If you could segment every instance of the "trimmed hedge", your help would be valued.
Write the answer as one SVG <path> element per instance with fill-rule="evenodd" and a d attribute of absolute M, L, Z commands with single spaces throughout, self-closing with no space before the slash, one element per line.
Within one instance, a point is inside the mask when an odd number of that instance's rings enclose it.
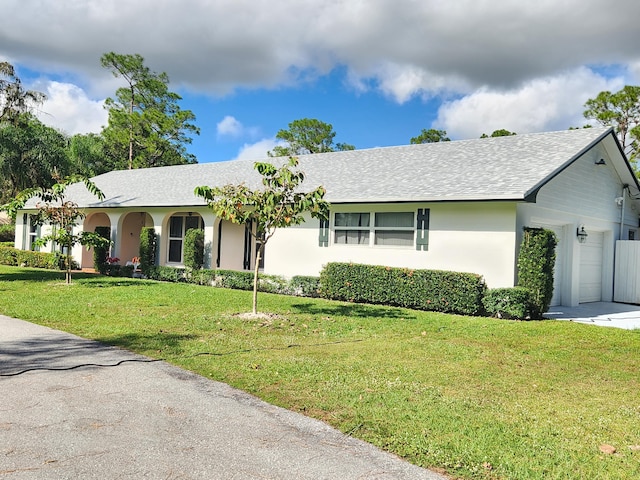
<path fill-rule="evenodd" d="M 391 305 L 415 309 L 472 315 L 483 314 L 482 298 L 487 288 L 482 277 L 476 274 L 431 270 L 420 270 L 348 263 L 329 263 L 323 269 L 320 276 L 320 294 L 324 298 L 354 302 Z"/>
<path fill-rule="evenodd" d="M 499 288 L 488 290 L 483 299 L 483 304 L 487 315 L 499 318 L 525 320 L 529 320 L 533 318 L 533 313 L 536 310 L 535 299 L 532 293 L 529 289 L 522 287 L 515 287 L 511 288 Z"/>
<path fill-rule="evenodd" d="M 176 282 L 185 281 L 185 268 L 180 268 L 165 266 L 154 266 L 149 268 L 149 269 L 146 273 L 147 278 L 160 281 Z"/>
<path fill-rule="evenodd" d="M 319 289 L 320 291 L 320 278 L 313 276 L 293 276 L 290 282 L 290 286 L 293 295 L 301 296 L 306 297 L 320 297 Z"/>
<path fill-rule="evenodd" d="M 542 318 L 542 314 L 548 310 L 553 295 L 554 281 L 554 268 L 556 256 L 555 248 L 557 243 L 556 235 L 552 231 L 539 228 L 533 228 L 525 227 L 523 238 L 518 258 L 518 280 L 517 285 L 528 289 L 532 292 L 534 301 L 534 310 L 530 314 L 535 318 Z"/>
<path fill-rule="evenodd" d="M 65 270 L 65 256 L 59 253 L 49 253 L 32 251 L 16 249 L 12 247 L 0 246 L 0 264 L 12 266 L 20 266 L 60 270 Z"/>
<path fill-rule="evenodd" d="M 98 247 L 93 247 L 93 253 L 94 267 L 100 274 L 106 274 L 108 265 L 106 260 L 108 256 L 109 250 L 109 246 L 102 246 Z M 99 235 L 103 238 L 110 239 L 111 232 L 111 228 L 108 226 L 97 226 L 95 229 L 95 233 Z"/>
<path fill-rule="evenodd" d="M 184 266 L 191 270 L 197 270 L 202 269 L 204 262 L 204 230 L 200 229 L 190 229 L 185 233 L 184 246 Z"/>
<path fill-rule="evenodd" d="M 140 235 L 140 248 L 139 246 L 140 268 L 145 275 L 150 275 L 152 270 L 155 266 L 156 258 L 157 243 L 155 229 L 152 227 L 142 227 Z"/>
<path fill-rule="evenodd" d="M 0 224 L 0 242 L 9 242 L 13 243 L 15 239 L 15 225 L 11 224 Z"/>

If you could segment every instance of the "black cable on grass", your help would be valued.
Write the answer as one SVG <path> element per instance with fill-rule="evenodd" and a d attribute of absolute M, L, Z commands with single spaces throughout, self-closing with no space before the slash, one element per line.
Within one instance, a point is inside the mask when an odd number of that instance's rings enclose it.
<path fill-rule="evenodd" d="M 0 373 L 0 377 L 12 377 L 17 376 L 34 371 L 67 371 L 85 367 L 116 367 L 126 363 L 151 363 L 165 361 L 169 359 L 186 358 L 194 358 L 200 356 L 225 356 L 242 353 L 249 353 L 257 351 L 268 351 L 285 350 L 298 347 L 314 347 L 339 344 L 348 343 L 355 343 L 364 341 L 364 339 L 329 342 L 305 345 L 303 344 L 290 344 L 284 347 L 277 347 L 245 349 L 221 353 L 215 352 L 201 352 L 190 355 L 180 355 L 168 356 L 163 358 L 153 359 L 149 358 L 135 359 L 125 359 L 113 364 L 102 364 L 88 363 L 75 365 L 68 367 L 34 367 L 11 373 Z"/>

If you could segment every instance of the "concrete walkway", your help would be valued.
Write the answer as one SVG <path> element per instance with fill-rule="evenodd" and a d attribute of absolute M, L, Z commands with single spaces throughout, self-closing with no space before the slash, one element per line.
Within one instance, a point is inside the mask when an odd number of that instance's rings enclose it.
<path fill-rule="evenodd" d="M 0 479 L 219 479 L 418 479 L 442 480 L 446 478 L 407 463 L 366 443 L 345 435 L 320 422 L 265 403 L 245 393 L 161 362 L 22 321 L 0 315 Z"/>
<path fill-rule="evenodd" d="M 640 329 L 640 306 L 627 304 L 608 302 L 594 302 L 592 303 L 585 303 L 575 307 L 552 307 L 544 316 L 550 319 L 566 320 L 589 324 L 627 329 Z"/>

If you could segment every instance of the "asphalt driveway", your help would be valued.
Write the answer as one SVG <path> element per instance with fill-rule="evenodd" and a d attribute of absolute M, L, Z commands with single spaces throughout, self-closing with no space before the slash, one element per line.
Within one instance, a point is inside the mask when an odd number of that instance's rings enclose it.
<path fill-rule="evenodd" d="M 271 405 L 245 393 L 161 362 L 23 321 L 0 316 L 0 478 L 9 479 L 297 479 L 445 479 L 440 475 L 405 462 L 366 443 L 345 435 L 323 423 Z"/>

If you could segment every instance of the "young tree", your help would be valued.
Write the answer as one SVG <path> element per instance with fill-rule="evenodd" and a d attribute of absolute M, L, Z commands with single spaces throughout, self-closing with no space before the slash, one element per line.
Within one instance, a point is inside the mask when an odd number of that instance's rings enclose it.
<path fill-rule="evenodd" d="M 447 133 L 445 130 L 429 129 L 430 130 L 422 129 L 419 135 L 410 139 L 410 144 L 417 144 L 434 143 L 450 141 L 450 138 L 446 137 Z"/>
<path fill-rule="evenodd" d="M 268 152 L 269 157 L 291 156 L 338 151 L 354 150 L 355 146 L 344 143 L 338 143 L 334 144 L 333 140 L 336 134 L 331 124 L 326 123 L 316 119 L 303 118 L 294 121 L 288 124 L 289 130 L 282 129 L 276 135 L 276 139 L 286 141 L 286 146 L 276 146 L 273 150 Z"/>
<path fill-rule="evenodd" d="M 304 180 L 304 173 L 294 169 L 298 164 L 297 159 L 292 157 L 289 162 L 278 168 L 271 164 L 258 162 L 253 165 L 262 177 L 263 189 L 254 191 L 243 184 L 218 187 L 199 186 L 195 190 L 196 195 L 204 198 L 215 215 L 223 219 L 239 224 L 251 223 L 256 229 L 250 233 L 260 245 L 256 252 L 254 273 L 253 296 L 253 314 L 257 314 L 257 291 L 259 266 L 266 244 L 278 228 L 283 228 L 303 223 L 305 213 L 309 212 L 313 218 L 327 219 L 329 214 L 329 205 L 323 198 L 326 190 L 320 186 L 309 192 L 301 192 L 298 188 Z"/>
<path fill-rule="evenodd" d="M 115 98 L 107 98 L 105 105 L 109 112 L 108 126 L 104 128 L 102 133 L 106 143 L 107 150 L 114 160 L 116 169 L 126 166 L 118 163 L 124 158 L 128 158 L 128 169 L 191 163 L 197 163 L 195 156 L 186 152 L 186 145 L 192 142 L 190 135 L 199 135 L 199 128 L 194 125 L 195 116 L 191 110 L 182 110 L 177 103 L 182 97 L 168 89 L 169 79 L 166 73 L 155 73 L 145 66 L 143 57 L 139 55 L 124 55 L 111 52 L 100 57 L 102 66 L 110 70 L 115 77 L 122 77 L 128 86 L 117 89 Z"/>
<path fill-rule="evenodd" d="M 640 128 L 640 86 L 625 86 L 620 91 L 613 93 L 606 91 L 601 92 L 593 99 L 586 100 L 584 114 L 585 118 L 594 119 L 602 125 L 614 127 L 625 153 L 631 162 L 635 162 L 639 154 Z"/>
<path fill-rule="evenodd" d="M 104 199 L 104 194 L 92 181 L 85 177 L 71 176 L 64 180 L 59 179 L 51 188 L 30 188 L 19 193 L 13 201 L 2 207 L 14 218 L 18 210 L 24 207 L 27 201 L 34 197 L 40 199 L 36 204 L 37 211 L 34 223 L 38 225 L 51 225 L 51 233 L 42 237 L 37 240 L 37 245 L 43 246 L 52 241 L 66 249 L 66 270 L 65 279 L 67 284 L 71 283 L 72 258 L 71 251 L 77 243 L 87 247 L 105 247 L 111 242 L 96 232 L 82 232 L 76 235 L 73 230 L 85 216 L 84 212 L 73 202 L 66 199 L 66 188 L 72 183 L 82 181 L 90 193 L 97 196 L 100 200 Z"/>

